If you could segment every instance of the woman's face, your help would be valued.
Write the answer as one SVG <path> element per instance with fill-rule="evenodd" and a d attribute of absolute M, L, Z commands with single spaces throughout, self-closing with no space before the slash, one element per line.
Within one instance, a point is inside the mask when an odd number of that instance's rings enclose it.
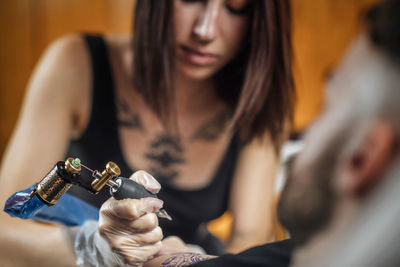
<path fill-rule="evenodd" d="M 200 80 L 208 79 L 233 59 L 238 53 L 248 30 L 250 5 L 253 0 L 174 0 L 174 27 L 176 39 L 176 66 L 179 73 L 186 76 L 191 79 Z"/>

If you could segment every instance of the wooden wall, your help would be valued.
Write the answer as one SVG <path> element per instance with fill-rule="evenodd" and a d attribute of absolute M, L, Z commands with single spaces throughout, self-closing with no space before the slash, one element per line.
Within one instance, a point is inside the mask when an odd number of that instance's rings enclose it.
<path fill-rule="evenodd" d="M 298 130 L 304 129 L 318 113 L 322 105 L 323 93 L 323 86 L 327 76 L 335 68 L 350 42 L 362 27 L 362 15 L 364 11 L 374 3 L 381 1 L 379 0 L 291 0 L 293 17 L 294 29 L 293 41 L 295 57 L 295 81 L 297 89 L 298 99 L 295 116 L 295 125 Z"/>

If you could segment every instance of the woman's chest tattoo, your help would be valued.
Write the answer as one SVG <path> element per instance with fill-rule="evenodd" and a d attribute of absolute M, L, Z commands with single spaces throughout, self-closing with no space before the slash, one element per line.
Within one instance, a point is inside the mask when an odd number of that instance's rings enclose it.
<path fill-rule="evenodd" d="M 186 158 L 184 148 L 181 142 L 177 139 L 166 133 L 162 133 L 156 135 L 151 138 L 143 154 L 143 155 L 147 162 L 147 169 L 157 178 L 168 182 L 173 180 L 180 176 L 180 171 L 186 162 Z M 198 141 L 212 143 L 218 139 L 225 130 L 228 122 L 231 117 L 231 113 L 226 111 L 218 114 L 211 119 L 204 122 L 187 138 L 189 143 Z M 146 131 L 146 129 L 139 113 L 131 109 L 129 105 L 122 99 L 118 99 L 117 105 L 118 111 L 117 121 L 119 126 L 126 130 L 138 131 L 144 134 L 150 133 L 150 131 Z"/>
<path fill-rule="evenodd" d="M 191 137 L 190 140 L 193 141 L 199 140 L 208 142 L 212 142 L 218 139 L 223 132 L 225 131 L 227 124 L 229 121 L 231 117 L 231 112 L 226 111 L 218 114 L 213 118 L 207 121 L 200 125 Z"/>
<path fill-rule="evenodd" d="M 118 108 L 117 117 L 117 122 L 119 126 L 124 128 L 138 130 L 144 133 L 145 133 L 145 130 L 141 119 L 138 113 L 132 110 L 131 109 L 127 103 L 123 100 L 118 98 L 117 103 L 117 110 Z"/>
<path fill-rule="evenodd" d="M 219 113 L 212 118 L 204 122 L 197 127 L 189 137 L 189 141 L 194 142 L 194 141 L 213 142 L 218 139 L 225 130 L 228 123 L 231 118 L 232 114 L 230 111 L 224 111 Z M 135 130 L 139 131 L 143 133 L 147 133 L 146 129 L 138 112 L 132 110 L 128 104 L 124 100 L 119 98 L 117 102 L 118 113 L 117 120 L 120 127 L 131 130 Z"/>
<path fill-rule="evenodd" d="M 149 171 L 156 177 L 164 180 L 169 181 L 178 177 L 179 173 L 178 169 L 185 163 L 185 159 L 184 152 L 183 148 L 178 140 L 166 134 L 159 134 L 155 139 L 151 141 L 148 150 L 145 154 L 146 159 L 149 161 Z"/>

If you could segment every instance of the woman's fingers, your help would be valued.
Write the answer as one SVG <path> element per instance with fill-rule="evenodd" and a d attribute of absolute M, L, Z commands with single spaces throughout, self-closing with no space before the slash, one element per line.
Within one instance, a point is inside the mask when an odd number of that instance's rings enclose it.
<path fill-rule="evenodd" d="M 149 191 L 154 194 L 158 193 L 160 191 L 161 187 L 161 186 L 158 182 L 153 176 L 146 172 L 142 170 L 139 170 L 132 174 L 129 179 L 133 180 L 138 183 L 142 185 Z"/>
<path fill-rule="evenodd" d="M 131 220 L 135 220 L 148 213 L 152 213 L 157 211 L 163 206 L 163 202 L 161 200 L 154 198 L 130 199 L 117 200 L 110 198 L 103 204 L 100 210 L 100 214 L 104 217 L 117 220 L 120 219 Z"/>

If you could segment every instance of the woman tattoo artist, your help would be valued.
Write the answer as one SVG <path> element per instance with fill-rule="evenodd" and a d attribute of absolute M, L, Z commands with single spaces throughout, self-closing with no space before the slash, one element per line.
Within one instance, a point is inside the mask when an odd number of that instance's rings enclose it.
<path fill-rule="evenodd" d="M 265 242 L 271 238 L 274 188 L 274 179 L 278 164 L 278 151 L 292 117 L 294 92 L 292 82 L 289 5 L 287 0 L 137 0 L 133 36 L 115 36 L 73 35 L 62 38 L 51 46 L 40 61 L 32 77 L 19 121 L 2 163 L 0 186 L 1 201 L 23 186 L 27 187 L 43 176 L 55 162 L 68 156 L 79 157 L 87 165 L 100 170 L 108 160 L 116 161 L 125 175 L 139 169 L 147 170 L 154 175 L 162 186 L 159 196 L 164 202 L 164 207 L 173 218 L 171 222 L 159 220 L 164 236 L 177 235 L 186 242 L 199 245 L 212 255 L 222 252 L 219 243 L 205 228 L 204 224 L 229 210 L 233 216 L 232 234 L 225 251 L 234 252 Z M 35 262 L 46 258 L 49 265 L 73 262 L 74 256 L 63 240 L 60 228 L 12 220 L 1 214 L 1 243 L 6 249 L 0 249 L 1 256 L 24 255 L 17 260 Z M 100 208 L 108 196 L 107 191 L 94 197 L 73 187 L 69 192 Z M 40 237 L 46 239 L 46 246 L 35 246 Z M 53 255 L 47 259 L 50 247 Z M 33 168 L 24 168 L 34 162 Z"/>

